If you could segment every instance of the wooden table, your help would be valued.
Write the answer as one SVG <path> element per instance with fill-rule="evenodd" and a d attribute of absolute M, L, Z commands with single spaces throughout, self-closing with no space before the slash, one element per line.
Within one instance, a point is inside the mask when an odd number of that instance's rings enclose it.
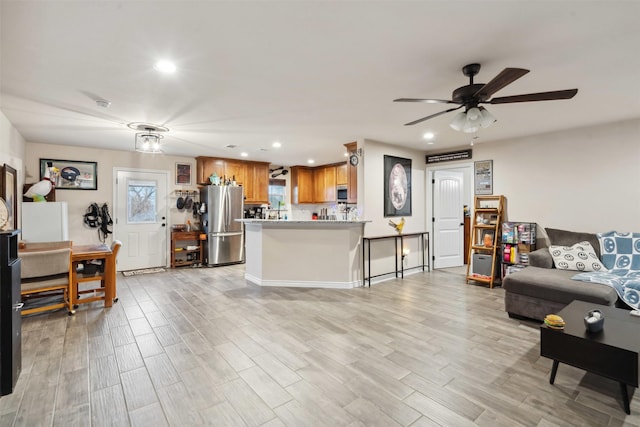
<path fill-rule="evenodd" d="M 630 316 L 628 310 L 575 300 L 558 313 L 566 323 L 564 330 L 554 330 L 542 324 L 540 351 L 542 356 L 547 357 L 553 360 L 550 383 L 554 383 L 558 367 L 560 362 L 606 377 L 619 382 L 625 413 L 630 414 L 628 387 L 638 387 L 640 340 L 640 318 Z M 591 333 L 586 330 L 583 318 L 588 311 L 595 308 L 605 313 L 604 329 L 598 333 Z"/>
<path fill-rule="evenodd" d="M 111 307 L 114 301 L 117 301 L 116 294 L 116 271 L 115 258 L 110 247 L 105 244 L 91 244 L 87 245 L 72 245 L 71 266 L 72 280 L 70 294 L 70 305 L 75 308 L 82 303 L 87 303 L 100 300 L 104 300 L 104 307 Z M 93 275 L 77 274 L 77 268 L 80 263 L 88 260 L 103 260 L 104 266 L 104 270 Z M 79 284 L 93 281 L 100 281 L 100 287 L 86 290 L 79 290 Z M 85 297 L 79 300 L 79 294 L 93 294 L 93 296 Z"/>

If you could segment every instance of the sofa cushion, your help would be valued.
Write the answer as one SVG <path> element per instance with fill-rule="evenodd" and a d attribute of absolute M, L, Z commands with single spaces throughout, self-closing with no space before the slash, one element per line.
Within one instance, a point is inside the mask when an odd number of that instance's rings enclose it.
<path fill-rule="evenodd" d="M 543 247 L 545 248 L 538 249 L 534 251 L 529 253 L 529 265 L 531 266 L 552 269 L 550 268 L 554 268 L 554 264 L 553 259 L 547 247 Z"/>
<path fill-rule="evenodd" d="M 606 271 L 606 269 L 598 259 L 592 246 L 588 241 L 583 241 L 570 246 L 550 246 L 549 251 L 552 257 L 556 269 L 564 270 L 583 271 Z"/>
<path fill-rule="evenodd" d="M 505 291 L 560 303 L 567 304 L 576 299 L 603 305 L 614 305 L 618 297 L 615 289 L 607 285 L 570 280 L 575 275 L 575 271 L 570 271 L 554 269 L 549 269 L 529 266 L 521 270 L 510 274 L 505 277 L 502 285 Z"/>
<path fill-rule="evenodd" d="M 594 249 L 599 260 L 600 258 L 600 244 L 597 235 L 593 233 L 575 232 L 564 230 L 549 228 L 544 228 L 550 241 L 550 245 L 559 246 L 571 246 L 579 242 L 588 241 Z"/>

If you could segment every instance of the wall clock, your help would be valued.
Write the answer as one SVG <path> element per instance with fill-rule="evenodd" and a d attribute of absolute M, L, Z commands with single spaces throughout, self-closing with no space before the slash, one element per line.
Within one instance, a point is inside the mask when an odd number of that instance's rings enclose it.
<path fill-rule="evenodd" d="M 357 155 L 358 154 L 352 153 L 349 158 L 349 161 L 352 166 L 357 166 L 359 162 L 359 159 Z"/>

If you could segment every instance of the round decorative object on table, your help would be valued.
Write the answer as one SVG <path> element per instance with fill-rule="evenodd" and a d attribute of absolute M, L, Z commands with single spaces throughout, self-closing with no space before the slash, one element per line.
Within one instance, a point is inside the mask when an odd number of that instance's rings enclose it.
<path fill-rule="evenodd" d="M 8 228 L 9 224 L 8 225 L 9 219 L 9 212 L 5 202 L 1 197 L 0 199 L 0 230 L 4 230 Z"/>
<path fill-rule="evenodd" d="M 604 315 L 599 309 L 594 309 L 587 312 L 584 318 L 584 322 L 586 327 L 588 331 L 594 333 L 599 332 L 603 329 L 604 319 Z"/>

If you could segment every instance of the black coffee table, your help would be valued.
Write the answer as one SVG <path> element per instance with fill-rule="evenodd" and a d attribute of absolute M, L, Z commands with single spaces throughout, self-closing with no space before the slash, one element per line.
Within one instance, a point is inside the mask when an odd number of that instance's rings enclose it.
<path fill-rule="evenodd" d="M 541 341 L 540 348 L 541 356 L 547 357 L 554 360 L 549 382 L 553 385 L 557 371 L 560 362 L 612 379 L 619 382 L 622 395 L 625 412 L 630 415 L 629 395 L 626 386 L 638 387 L 639 358 L 638 354 L 640 350 L 640 318 L 631 316 L 627 310 L 580 301 L 574 301 L 557 313 L 564 319 L 566 324 L 564 330 L 554 330 L 543 324 L 541 328 Z M 588 311 L 596 308 L 603 311 L 605 318 L 603 331 L 597 333 L 587 333 L 583 318 Z"/>

